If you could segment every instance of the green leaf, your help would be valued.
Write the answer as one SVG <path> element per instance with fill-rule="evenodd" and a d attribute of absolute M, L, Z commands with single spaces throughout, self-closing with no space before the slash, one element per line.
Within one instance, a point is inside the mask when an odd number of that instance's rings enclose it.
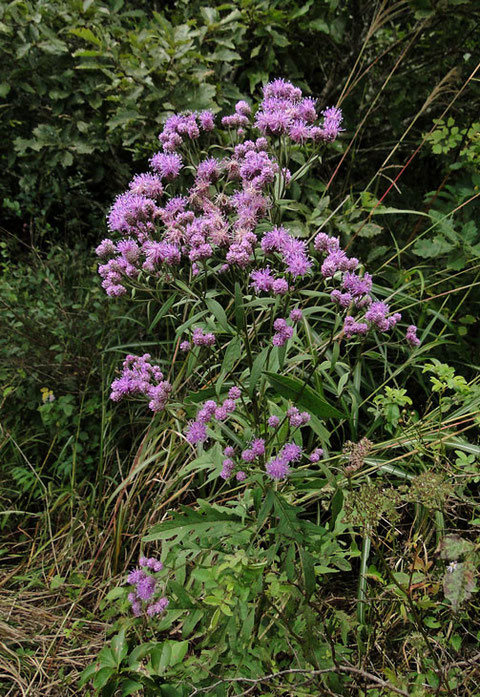
<path fill-rule="evenodd" d="M 239 360 L 242 354 L 242 340 L 238 335 L 231 340 L 226 349 L 221 368 L 219 379 L 217 380 L 216 389 L 217 395 L 220 394 L 224 381 L 232 369 L 236 361 Z"/>
<path fill-rule="evenodd" d="M 232 330 L 229 324 L 224 310 L 220 303 L 212 298 L 206 298 L 205 302 L 209 310 L 215 317 L 222 328 L 228 333 L 232 333 Z"/>
<path fill-rule="evenodd" d="M 302 567 L 306 596 L 307 600 L 312 596 L 315 590 L 316 582 L 314 566 L 314 560 L 311 554 L 304 549 L 300 549 L 300 556 Z"/>
<path fill-rule="evenodd" d="M 70 29 L 68 32 L 84 40 L 99 46 L 101 46 L 101 40 L 97 38 L 93 32 L 89 28 L 81 27 L 83 28 Z"/>
<path fill-rule="evenodd" d="M 425 258 L 432 258 L 443 255 L 452 250 L 454 245 L 438 234 L 432 239 L 421 239 L 416 242 L 413 248 L 413 252 L 418 256 Z"/>
<path fill-rule="evenodd" d="M 200 537 L 214 538 L 218 540 L 239 530 L 243 527 L 242 520 L 232 513 L 214 507 L 199 499 L 198 503 L 203 503 L 203 511 L 194 511 L 182 506 L 182 513 L 174 513 L 172 519 L 164 521 L 154 526 L 151 532 L 143 538 L 146 542 L 164 539 L 173 539 L 177 543 L 187 536 L 196 539 Z"/>
<path fill-rule="evenodd" d="M 336 408 L 329 404 L 318 392 L 314 390 L 299 379 L 287 376 L 281 376 L 274 373 L 265 372 L 268 381 L 277 393 L 296 404 L 301 406 L 319 418 L 336 418 L 340 419 L 345 418 L 344 414 Z"/>
<path fill-rule="evenodd" d="M 111 642 L 111 647 L 113 654 L 116 658 L 117 666 L 119 666 L 128 653 L 128 647 L 127 642 L 125 638 L 125 631 L 123 630 L 113 638 Z"/>
<path fill-rule="evenodd" d="M 471 562 L 457 563 L 456 567 L 452 572 L 447 571 L 445 575 L 443 585 L 445 597 L 450 601 L 453 611 L 457 612 L 461 604 L 470 598 L 476 586 L 475 577 L 475 568 Z"/>
<path fill-rule="evenodd" d="M 93 685 L 96 690 L 98 690 L 104 687 L 112 676 L 116 673 L 116 669 L 109 667 L 104 667 L 99 670 L 96 674 L 93 679 Z"/>
<path fill-rule="evenodd" d="M 456 534 L 452 534 L 445 537 L 440 544 L 440 557 L 445 560 L 456 560 L 473 549 L 473 544 L 469 541 Z"/>
<path fill-rule="evenodd" d="M 243 296 L 240 284 L 237 282 L 235 282 L 235 315 L 236 327 L 239 332 L 243 330 L 244 324 L 244 317 Z"/>
<path fill-rule="evenodd" d="M 156 645 L 152 642 L 148 642 L 140 645 L 134 648 L 129 656 L 128 661 L 129 667 L 133 670 L 137 670 L 145 657 L 145 656 L 149 655 L 152 649 Z"/>
<path fill-rule="evenodd" d="M 253 362 L 250 374 L 249 382 L 249 386 L 248 391 L 251 398 L 258 387 L 258 381 L 263 371 L 263 368 L 267 359 L 269 348 L 264 348 L 255 358 Z"/>
<path fill-rule="evenodd" d="M 170 665 L 173 666 L 182 661 L 186 654 L 188 650 L 189 641 L 183 640 L 185 641 L 172 642 L 171 649 L 171 654 Z"/>
<path fill-rule="evenodd" d="M 142 683 L 132 679 L 127 679 L 122 685 L 122 691 L 121 693 L 122 697 L 127 697 L 143 689 L 143 685 Z"/>
<path fill-rule="evenodd" d="M 87 666 L 82 672 L 78 683 L 79 687 L 83 687 L 97 672 L 98 668 L 96 663 Z"/>
<path fill-rule="evenodd" d="M 151 669 L 154 675 L 161 675 L 164 673 L 170 662 L 171 656 L 171 645 L 169 641 L 157 644 L 151 651 Z"/>
<path fill-rule="evenodd" d="M 163 303 L 152 322 L 149 328 L 149 331 L 152 331 L 157 325 L 161 319 L 165 316 L 172 306 L 177 299 L 173 292 L 168 299 Z"/>

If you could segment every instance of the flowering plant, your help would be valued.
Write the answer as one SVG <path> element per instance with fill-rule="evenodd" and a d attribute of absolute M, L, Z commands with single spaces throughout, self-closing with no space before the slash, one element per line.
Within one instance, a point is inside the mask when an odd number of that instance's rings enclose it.
<path fill-rule="evenodd" d="M 283 481 L 300 465 L 316 465 L 331 445 L 324 419 L 349 420 L 346 396 L 337 408 L 324 395 L 332 389 L 335 370 L 345 386 L 348 368 L 338 357 L 354 355 L 370 340 L 393 341 L 406 351 L 420 344 L 414 324 L 398 333 L 402 314 L 392 310 L 381 287 L 377 287 L 359 259 L 348 254 L 339 237 L 321 230 L 299 229 L 288 194 L 342 132 L 342 112 L 336 107 L 325 108 L 318 117 L 316 101 L 288 82 L 278 79 L 266 85 L 257 112 L 244 100 L 237 102 L 234 113 L 223 117 L 215 140 L 215 115 L 208 111 L 170 116 L 159 137 L 161 150 L 150 159 L 151 171 L 136 175 L 112 206 L 107 219 L 113 237 L 103 240 L 97 249 L 103 286 L 108 295 L 120 296 L 128 290 L 154 293 L 175 309 L 175 335 L 169 346 L 174 355 L 159 356 L 156 366 L 150 354 L 126 357 L 121 375 L 113 382 L 111 398 L 117 402 L 127 396 L 145 396 L 153 413 L 187 405 L 185 388 L 199 387 L 188 409 L 194 417 L 183 426 L 184 437 L 194 450 L 219 442 L 224 452 L 214 464 L 221 480 L 235 479 L 245 485 L 263 472 L 267 480 Z M 271 402 L 269 388 L 286 398 L 288 402 Z M 166 379 L 163 374 L 163 365 L 170 365 Z M 306 355 L 298 354 L 304 342 Z"/>
<path fill-rule="evenodd" d="M 479 394 L 449 367 L 435 362 L 425 367 L 441 399 L 437 408 L 430 401 L 423 420 L 413 408 L 414 402 L 395 380 L 401 370 L 413 374 L 429 347 L 417 335 L 402 289 L 393 290 L 372 275 L 350 250 L 353 239 L 342 239 L 330 216 L 318 220 L 326 187 L 308 188 L 301 183 L 308 172 L 315 182 L 324 156 L 342 133 L 342 113 L 333 106 L 318 113 L 316 101 L 288 82 L 278 79 L 264 86 L 262 102 L 255 108 L 242 99 L 216 128 L 213 112 L 175 114 L 168 119 L 159 137 L 161 148 L 150 160 L 150 171 L 136 175 L 108 212 L 109 237 L 97 247 L 103 288 L 110 297 L 126 296 L 146 305 L 149 328 L 157 334 L 144 355 L 127 355 L 110 391 L 113 402 L 137 399 L 143 413 L 153 413 L 139 469 L 154 461 L 162 463 L 161 484 L 167 486 L 164 473 L 178 466 L 167 502 L 182 495 L 188 504 L 168 513 L 142 538 L 144 543 L 162 542 L 162 560 L 144 555 L 117 594 L 130 612 L 99 665 L 86 670 L 83 681 L 94 675 L 94 687 L 126 694 L 145 688 L 145 694 L 190 697 L 202 692 L 223 695 L 242 680 L 252 685 L 292 678 L 281 690 L 296 694 L 302 674 L 308 673 L 305 695 L 352 688 L 352 675 L 360 675 L 389 688 L 384 679 L 352 667 L 348 636 L 355 620 L 320 597 L 324 575 L 351 571 L 357 557 L 361 557 L 356 608 L 358 632 L 365 626 L 366 568 L 373 545 L 392 589 L 404 592 L 383 554 L 380 526 L 390 524 L 385 536 L 392 541 L 403 509 L 412 503 L 434 509 L 437 517 L 453 490 L 442 474 L 423 470 L 423 453 L 443 453 L 447 430 L 468 414 Z M 450 562 L 445 594 L 457 606 L 464 598 L 456 567 Z M 157 447 L 157 432 L 169 437 L 177 455 Z M 137 634 L 129 653 L 125 632 L 133 626 Z M 471 569 L 458 565 L 471 586 Z M 169 639 L 159 640 L 159 633 L 169 630 Z M 397 464 L 409 457 L 410 469 Z M 351 533 L 350 547 L 342 538 Z M 441 422 L 450 409 L 450 422 Z"/>

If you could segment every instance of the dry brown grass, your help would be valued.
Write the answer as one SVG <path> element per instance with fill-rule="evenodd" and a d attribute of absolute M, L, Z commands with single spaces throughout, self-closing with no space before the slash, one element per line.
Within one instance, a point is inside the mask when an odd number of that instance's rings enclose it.
<path fill-rule="evenodd" d="M 82 694 L 77 685 L 78 678 L 81 672 L 95 657 L 104 642 L 107 625 L 99 621 L 84 619 L 90 614 L 85 604 L 92 593 L 91 588 L 78 599 L 72 600 L 66 597 L 64 587 L 53 591 L 18 591 L 0 590 L 0 694 L 4 697 L 77 697 Z"/>

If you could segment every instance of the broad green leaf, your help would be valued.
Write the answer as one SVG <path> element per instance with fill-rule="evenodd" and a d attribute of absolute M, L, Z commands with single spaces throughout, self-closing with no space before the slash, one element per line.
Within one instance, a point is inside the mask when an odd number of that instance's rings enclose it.
<path fill-rule="evenodd" d="M 249 383 L 249 387 L 248 389 L 250 397 L 252 397 L 258 387 L 258 382 L 263 370 L 266 361 L 269 353 L 269 348 L 264 348 L 255 358 L 253 362 L 252 368 L 250 374 Z"/>
<path fill-rule="evenodd" d="M 231 333 L 232 330 L 228 322 L 226 314 L 223 308 L 220 303 L 212 298 L 206 298 L 205 302 L 209 310 L 215 317 L 219 324 L 226 332 Z"/>
<path fill-rule="evenodd" d="M 300 549 L 300 556 L 302 567 L 306 596 L 307 600 L 312 596 L 315 590 L 316 583 L 314 565 L 314 560 L 311 554 L 304 549 Z"/>
<path fill-rule="evenodd" d="M 456 560 L 465 554 L 468 554 L 473 548 L 473 543 L 456 534 L 452 534 L 445 537 L 440 544 L 440 557 L 445 560 Z"/>
<path fill-rule="evenodd" d="M 170 662 L 171 656 L 171 643 L 168 641 L 158 644 L 151 650 L 151 671 L 156 675 L 161 675 L 164 673 Z"/>
<path fill-rule="evenodd" d="M 128 647 L 127 642 L 125 638 L 125 631 L 123 630 L 112 639 L 111 644 L 111 648 L 117 662 L 117 666 L 119 666 L 128 653 Z"/>
<path fill-rule="evenodd" d="M 278 375 L 274 373 L 265 372 L 268 381 L 278 394 L 290 400 L 295 404 L 304 408 L 319 418 L 336 418 L 340 419 L 345 418 L 344 414 L 336 408 L 331 405 L 317 392 L 297 378 Z"/>
<path fill-rule="evenodd" d="M 128 678 L 122 685 L 122 691 L 121 693 L 122 697 L 127 697 L 136 693 L 143 689 L 143 684 L 135 680 Z"/>
<path fill-rule="evenodd" d="M 174 513 L 172 519 L 164 521 L 154 526 L 151 532 L 143 538 L 146 542 L 164 539 L 175 539 L 176 544 L 187 536 L 197 539 L 203 536 L 207 538 L 220 539 L 241 529 L 244 525 L 241 519 L 235 515 L 206 504 L 203 512 L 191 510 L 182 506 L 182 513 Z"/>
<path fill-rule="evenodd" d="M 444 577 L 443 587 L 445 596 L 450 602 L 454 613 L 458 611 L 462 603 L 470 598 L 476 586 L 475 575 L 475 568 L 472 562 L 462 562 L 457 564 L 453 571 L 447 571 Z"/>
<path fill-rule="evenodd" d="M 112 676 L 116 673 L 116 668 L 108 667 L 103 667 L 96 673 L 93 679 L 93 685 L 96 690 L 98 690 L 104 687 Z"/>
<path fill-rule="evenodd" d="M 183 641 L 177 641 L 171 643 L 171 654 L 170 665 L 173 666 L 182 661 L 186 654 L 188 649 L 189 642 L 185 640 Z"/>
<path fill-rule="evenodd" d="M 79 28 L 71 29 L 68 32 L 84 40 L 99 46 L 101 46 L 101 40 L 93 33 L 91 29 L 84 27 Z"/>

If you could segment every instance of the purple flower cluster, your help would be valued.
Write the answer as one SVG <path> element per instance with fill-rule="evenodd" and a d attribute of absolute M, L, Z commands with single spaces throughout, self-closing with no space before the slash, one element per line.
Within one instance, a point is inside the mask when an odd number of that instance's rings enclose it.
<path fill-rule="evenodd" d="M 250 125 L 250 121 L 249 117 L 251 114 L 251 107 L 246 101 L 240 100 L 235 107 L 235 113 L 224 117 L 220 120 L 223 127 L 230 128 L 234 128 L 238 129 L 240 135 L 243 135 L 244 129 Z"/>
<path fill-rule="evenodd" d="M 183 143 L 187 139 L 193 140 L 199 137 L 201 131 L 208 132 L 214 130 L 214 115 L 209 111 L 204 111 L 200 113 L 180 114 L 175 114 L 168 118 L 160 135 L 159 139 L 164 151 L 167 153 L 175 152 Z"/>
<path fill-rule="evenodd" d="M 111 232 L 120 234 L 123 238 L 118 243 L 106 238 L 97 248 L 97 254 L 104 262 L 98 268 L 103 280 L 102 286 L 110 296 L 119 296 L 126 292 L 125 281 L 138 278 L 141 271 L 157 275 L 165 271 L 169 273 L 185 259 L 190 263 L 194 276 L 199 270 L 198 263 L 220 253 L 229 266 L 245 267 L 251 263 L 257 238 L 253 231 L 270 206 L 270 200 L 262 191 L 273 182 L 279 166 L 264 150 L 269 146 L 263 137 L 237 146 L 232 156 L 221 161 L 214 158 L 207 158 L 198 164 L 193 185 L 188 191 L 188 196 L 172 197 L 161 207 L 157 200 L 164 194 L 162 181 L 176 178 L 182 167 L 182 158 L 176 153 L 156 153 L 150 163 L 154 173 L 139 174 L 131 181 L 129 191 L 117 198 L 108 215 L 108 225 Z M 214 186 L 223 171 L 226 178 L 241 183 L 229 196 L 216 191 Z"/>
<path fill-rule="evenodd" d="M 301 412 L 295 407 L 290 407 L 287 411 L 287 416 L 289 423 L 291 427 L 296 428 L 301 427 L 309 423 L 311 417 L 308 412 Z"/>
<path fill-rule="evenodd" d="M 406 340 L 409 345 L 413 347 L 417 347 L 421 344 L 420 340 L 417 336 L 416 332 L 419 331 L 415 325 L 410 325 L 407 329 L 406 336 Z"/>
<path fill-rule="evenodd" d="M 214 117 L 210 111 L 199 113 L 176 114 L 168 118 L 159 137 L 162 149 L 150 159 L 151 171 L 136 175 L 129 184 L 128 191 L 117 197 L 107 217 L 110 232 L 121 236 L 121 241 L 106 239 L 98 246 L 97 253 L 102 261 L 99 267 L 103 287 L 109 296 L 119 296 L 125 294 L 127 282 L 137 279 L 141 271 L 168 279 L 184 259 L 195 277 L 200 271 L 200 262 L 219 256 L 224 262 L 223 270 L 237 266 L 243 269 L 252 263 L 258 241 L 254 230 L 272 205 L 268 192 L 278 174 L 287 185 L 292 175 L 286 168 L 280 170 L 275 158 L 268 152 L 269 142 L 264 136 L 237 144 L 230 156 L 220 159 L 208 157 L 199 163 L 194 172 L 193 183 L 184 196 L 175 196 L 160 204 L 160 199 L 165 196 L 165 186 L 184 170 L 184 157 L 176 151 L 186 142 L 214 128 Z M 341 113 L 333 107 L 325 110 L 323 127 L 312 125 L 316 119 L 315 100 L 303 97 L 299 89 L 281 79 L 265 85 L 263 102 L 257 115 L 256 125 L 264 134 L 290 133 L 295 142 L 300 142 L 299 129 L 307 129 L 310 140 L 332 140 L 336 131 L 340 130 Z M 275 231 L 266 234 L 262 248 L 279 254 L 285 266 L 283 274 L 289 274 L 293 279 L 305 276 L 311 267 L 305 244 L 280 228 L 275 239 Z M 280 296 L 289 290 L 289 280 L 268 273 L 268 268 L 254 272 L 258 279 L 251 277 L 255 287 Z M 251 107 L 243 100 L 237 103 L 234 114 L 223 118 L 222 124 L 242 130 L 250 125 Z"/>
<path fill-rule="evenodd" d="M 314 125 L 317 119 L 316 100 L 311 98 L 304 98 L 300 89 L 289 82 L 282 79 L 277 79 L 263 87 L 263 98 L 255 119 L 255 124 L 260 131 L 266 135 L 273 136 L 287 135 L 294 143 L 303 143 L 309 140 L 317 142 L 334 140 L 341 130 L 342 115 L 340 109 L 332 106 L 322 112 L 324 119 L 322 125 Z"/>
<path fill-rule="evenodd" d="M 366 272 L 360 276 L 357 271 L 360 262 L 354 257 L 348 257 L 345 251 L 341 249 L 339 239 L 320 232 L 314 240 L 314 249 L 326 255 L 321 267 L 321 272 L 325 279 L 330 279 L 340 282 L 341 289 L 337 288 L 331 291 L 330 298 L 340 307 L 348 310 L 343 327 L 344 337 L 348 339 L 356 335 L 364 335 L 371 329 L 375 328 L 383 332 L 391 331 L 402 317 L 399 313 L 390 314 L 389 305 L 383 302 L 374 301 L 370 293 L 372 286 L 372 276 Z M 363 317 L 359 319 L 349 313 L 365 310 Z"/>
<path fill-rule="evenodd" d="M 205 333 L 202 329 L 197 327 L 193 330 L 192 339 L 193 344 L 197 346 L 213 346 L 215 343 L 215 337 L 213 333 Z M 184 345 L 184 350 L 186 350 Z"/>
<path fill-rule="evenodd" d="M 303 457 L 303 449 L 294 442 L 286 442 L 275 455 L 271 452 L 274 442 L 271 435 L 267 437 L 255 436 L 241 452 L 236 462 L 236 451 L 234 447 L 230 446 L 225 447 L 223 453 L 222 469 L 219 475 L 223 480 L 228 480 L 238 468 L 247 465 L 257 466 L 265 463 L 264 467 L 267 474 L 271 479 L 280 480 L 287 477 L 292 463 L 297 462 Z M 295 407 L 290 407 L 287 411 L 285 417 L 290 427 L 292 432 L 297 428 L 307 425 L 311 418 L 309 412 L 301 412 Z M 323 455 L 323 449 L 317 448 L 306 457 L 312 464 L 319 461 Z M 274 414 L 267 419 L 267 423 L 270 428 L 275 429 L 280 425 L 280 418 Z M 237 481 L 244 481 L 248 475 L 242 468 L 236 474 Z M 276 448 L 280 447 L 277 442 Z"/>
<path fill-rule="evenodd" d="M 161 179 L 170 180 L 175 179 L 179 174 L 182 168 L 182 158 L 176 153 L 164 153 L 160 152 L 151 157 L 150 164 L 153 170 L 158 174 Z"/>
<path fill-rule="evenodd" d="M 294 237 L 286 228 L 280 227 L 276 227 L 265 233 L 261 241 L 261 248 L 266 255 L 277 253 L 285 266 L 284 273 L 288 273 L 294 278 L 303 277 L 309 272 L 312 266 L 312 261 L 308 255 L 307 250 L 307 246 L 305 242 Z"/>
<path fill-rule="evenodd" d="M 193 445 L 203 442 L 207 439 L 206 425 L 214 420 L 222 422 L 226 421 L 231 413 L 235 411 L 237 404 L 236 400 L 240 397 L 240 391 L 238 387 L 232 387 L 229 391 L 228 396 L 220 406 L 213 400 L 207 400 L 201 407 L 197 413 L 196 419 L 190 423 L 187 429 L 186 434 L 187 441 Z"/>
<path fill-rule="evenodd" d="M 149 407 L 154 413 L 163 410 L 171 392 L 172 388 L 169 382 L 163 379 L 164 376 L 159 367 L 151 364 L 151 357 L 149 353 L 142 356 L 127 355 L 123 363 L 123 368 L 121 377 L 114 380 L 111 386 L 112 391 L 110 397 L 114 401 L 119 401 L 126 396 L 132 396 L 143 395 L 149 398 Z"/>
<path fill-rule="evenodd" d="M 294 443 L 286 443 L 283 447 L 278 455 L 270 459 L 265 465 L 265 469 L 269 477 L 274 480 L 281 480 L 287 477 L 290 470 L 290 464 L 299 460 L 302 455 L 302 449 Z"/>
<path fill-rule="evenodd" d="M 275 333 L 272 338 L 272 342 L 274 346 L 281 347 L 293 336 L 294 330 L 292 326 L 287 325 L 286 319 L 279 318 L 274 321 L 274 325 Z"/>
<path fill-rule="evenodd" d="M 149 617 L 163 613 L 166 609 L 169 603 L 167 597 L 160 597 L 152 602 L 157 586 L 157 579 L 148 572 L 158 572 L 163 569 L 163 565 L 161 561 L 151 558 L 141 557 L 139 562 L 140 567 L 130 572 L 126 582 L 134 586 L 134 590 L 128 594 L 128 599 L 130 603 L 133 614 L 137 617 L 141 616 L 144 608 Z"/>

